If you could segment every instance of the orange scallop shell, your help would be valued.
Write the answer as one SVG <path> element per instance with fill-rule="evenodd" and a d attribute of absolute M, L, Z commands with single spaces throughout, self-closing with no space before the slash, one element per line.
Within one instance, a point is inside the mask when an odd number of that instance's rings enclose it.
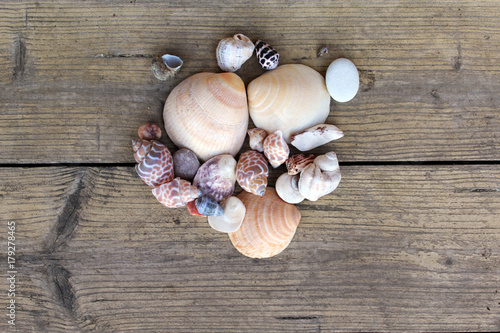
<path fill-rule="evenodd" d="M 246 192 L 241 192 L 237 197 L 242 201 L 246 208 L 246 214 L 240 229 L 233 233 L 229 233 L 230 240 L 237 250 L 244 255 L 253 258 L 266 258 L 274 256 L 283 251 L 290 243 L 297 229 L 301 216 L 299 209 L 295 206 L 284 202 L 277 194 L 275 188 L 268 188 L 264 196 L 259 196 Z"/>

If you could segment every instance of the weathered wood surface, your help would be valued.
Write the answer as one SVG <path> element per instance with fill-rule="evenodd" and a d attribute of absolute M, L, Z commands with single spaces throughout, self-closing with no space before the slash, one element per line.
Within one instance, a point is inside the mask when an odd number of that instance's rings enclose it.
<path fill-rule="evenodd" d="M 18 315 L 16 329 L 8 329 L 5 318 L 0 321 L 0 332 L 325 332 L 342 331 L 499 331 L 500 326 L 500 169 L 494 165 L 436 166 L 410 166 L 351 166 L 342 168 L 343 180 L 335 193 L 318 201 L 299 204 L 302 220 L 293 241 L 285 251 L 274 258 L 259 260 L 245 258 L 233 248 L 227 236 L 211 230 L 204 218 L 191 216 L 183 209 L 172 210 L 162 207 L 130 167 L 100 168 L 64 167 L 0 169 L 1 226 L 11 220 L 17 222 L 18 272 Z M 1 262 L 5 262 L 6 230 L 0 233 Z M 6 293 L 0 292 L 0 303 L 5 305 Z M 6 279 L 1 279 L 0 290 L 6 291 Z"/>
<path fill-rule="evenodd" d="M 214 54 L 218 40 L 238 32 L 243 32 L 253 39 L 262 38 L 273 44 L 282 54 L 282 63 L 304 63 L 324 74 L 329 63 L 337 57 L 351 58 L 360 70 L 362 83 L 359 93 L 350 103 L 332 103 L 329 122 L 337 125 L 347 134 L 343 139 L 316 151 L 336 150 L 341 161 L 449 160 L 500 160 L 500 123 L 498 115 L 500 81 L 500 1 L 292 1 L 278 0 L 258 2 L 248 1 L 83 1 L 69 0 L 35 1 L 3 0 L 0 5 L 0 138 L 2 149 L 0 163 L 22 163 L 89 162 L 100 163 L 133 162 L 129 144 L 139 125 L 146 121 L 161 123 L 162 106 L 171 89 L 183 79 L 199 71 L 219 71 Z M 149 72 L 151 56 L 166 52 L 177 54 L 186 61 L 178 77 L 168 83 L 158 83 Z M 250 59 L 239 72 L 246 83 L 262 73 L 255 59 Z M 332 51 L 324 57 L 316 58 L 317 48 L 327 43 Z M 173 147 L 166 137 L 164 142 Z"/>

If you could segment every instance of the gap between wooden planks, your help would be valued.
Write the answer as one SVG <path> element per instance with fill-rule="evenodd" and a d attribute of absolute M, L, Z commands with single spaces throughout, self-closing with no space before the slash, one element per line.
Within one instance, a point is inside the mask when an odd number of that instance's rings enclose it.
<path fill-rule="evenodd" d="M 276 257 L 264 260 L 247 259 L 233 248 L 226 235 L 212 231 L 204 218 L 190 216 L 185 209 L 167 209 L 159 204 L 131 167 L 93 167 L 3 168 L 0 189 L 2 223 L 12 220 L 17 222 L 19 279 L 17 332 L 124 332 L 128 331 L 177 332 L 227 331 L 236 332 L 379 331 L 498 331 L 500 308 L 500 224 L 500 170 L 494 165 L 428 166 L 349 166 L 342 168 L 343 180 L 334 193 L 317 201 L 298 204 L 303 219 L 290 246 Z M 1 321 L 1 331 L 7 331 L 6 322 Z M 0 233 L 3 245 L 7 233 Z M 4 278 L 0 288 L 7 288 Z M 2 304 L 7 296 L 1 292 Z M 4 250 L 1 259 L 6 262 Z"/>

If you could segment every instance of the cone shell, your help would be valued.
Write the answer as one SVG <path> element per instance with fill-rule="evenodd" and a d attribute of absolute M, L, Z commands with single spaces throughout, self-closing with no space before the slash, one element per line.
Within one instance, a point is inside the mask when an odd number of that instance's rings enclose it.
<path fill-rule="evenodd" d="M 246 191 L 260 196 L 264 195 L 268 183 L 267 179 L 269 172 L 268 164 L 263 154 L 253 150 L 241 154 L 236 170 L 237 183 Z"/>
<path fill-rule="evenodd" d="M 256 54 L 258 61 L 262 68 L 268 70 L 272 70 L 276 68 L 279 64 L 280 54 L 272 47 L 268 44 L 258 39 L 255 46 Z"/>
<path fill-rule="evenodd" d="M 282 132 L 279 130 L 274 133 L 269 135 L 268 135 L 264 141 L 263 147 L 265 156 L 267 157 L 271 165 L 276 168 L 287 161 L 290 151 L 288 146 L 285 140 L 284 140 Z"/>
<path fill-rule="evenodd" d="M 138 163 L 135 167 L 137 173 L 143 180 L 146 184 L 152 187 L 156 187 L 169 182 L 174 179 L 173 159 L 171 154 L 167 147 L 157 141 L 139 140 L 133 140 L 134 157 Z"/>
<path fill-rule="evenodd" d="M 193 151 L 201 160 L 205 161 L 216 155 L 226 153 L 235 156 L 243 145 L 249 121 L 246 93 L 244 83 L 236 74 L 230 73 L 215 74 L 211 73 L 198 73 L 186 79 L 173 89 L 166 101 L 163 114 L 166 132 L 175 145 L 180 148 L 187 148 Z"/>
<path fill-rule="evenodd" d="M 195 204 L 196 208 L 200 215 L 201 214 L 207 216 L 220 216 L 224 213 L 222 208 L 212 197 L 204 195 L 200 197 L 195 200 Z"/>
<path fill-rule="evenodd" d="M 237 250 L 244 255 L 253 258 L 265 258 L 275 256 L 284 250 L 290 243 L 297 229 L 301 216 L 298 208 L 281 200 L 277 194 L 274 188 L 268 188 L 264 196 L 256 196 L 247 192 L 240 193 L 238 197 L 246 207 L 246 215 L 240 228 L 235 233 L 229 233 L 230 240 Z"/>
<path fill-rule="evenodd" d="M 184 206 L 189 202 L 194 200 L 199 197 L 201 193 L 196 187 L 191 185 L 188 181 L 183 180 L 179 178 L 175 178 L 174 180 L 170 182 L 157 187 L 152 190 L 153 195 L 157 198 L 158 201 L 167 207 L 172 208 L 176 208 Z"/>
<path fill-rule="evenodd" d="M 236 180 L 236 168 L 237 162 L 230 154 L 222 154 L 212 158 L 203 164 L 198 170 L 194 179 L 193 184 L 200 189 L 203 194 L 211 197 L 218 202 L 222 201 L 223 199 L 232 195 L 234 191 Z"/>
<path fill-rule="evenodd" d="M 218 64 L 221 69 L 226 72 L 233 72 L 241 68 L 244 62 L 246 62 L 252 55 L 255 47 L 253 43 L 249 38 L 242 34 L 236 34 L 232 37 L 225 38 L 220 41 L 216 50 L 216 55 Z"/>
<path fill-rule="evenodd" d="M 310 67 L 299 64 L 280 65 L 274 70 L 268 72 L 253 80 L 248 86 L 248 98 L 250 115 L 256 127 L 262 128 L 270 133 L 281 130 L 286 141 L 289 142 L 291 134 L 299 132 L 317 124 L 324 123 L 329 114 L 331 98 L 326 88 L 325 80 L 322 75 Z"/>

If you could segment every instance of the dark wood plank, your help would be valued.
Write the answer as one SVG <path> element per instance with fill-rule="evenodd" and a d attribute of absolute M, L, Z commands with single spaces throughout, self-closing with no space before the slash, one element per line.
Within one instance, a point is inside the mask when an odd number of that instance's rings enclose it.
<path fill-rule="evenodd" d="M 259 260 L 243 257 L 232 246 L 226 235 L 212 231 L 204 218 L 190 216 L 184 209 L 168 209 L 161 206 L 131 168 L 2 168 L 0 217 L 3 221 L 17 221 L 19 256 L 18 332 L 46 331 L 57 332 L 79 331 L 114 332 L 204 332 L 209 331 L 256 332 L 383 331 L 498 331 L 500 327 L 500 264 L 500 226 L 497 221 L 500 211 L 500 170 L 494 165 L 436 166 L 394 166 L 351 166 L 342 168 L 343 180 L 334 193 L 317 201 L 299 204 L 302 220 L 293 241 L 285 251 L 274 258 Z M 6 320 L 0 323 L 2 331 L 7 330 Z M 0 241 L 5 244 L 6 232 L 2 232 Z M 4 291 L 7 283 L 3 278 L 0 287 Z M 0 293 L 1 303 L 5 301 L 6 293 Z M 1 260 L 7 261 L 3 250 Z"/>
<path fill-rule="evenodd" d="M 25 1 L 7 0 L 0 5 L 0 139 L 2 146 L 1 163 L 132 162 L 129 143 L 139 125 L 147 121 L 161 123 L 163 104 L 172 88 L 183 79 L 201 71 L 219 71 L 214 54 L 219 39 L 241 31 L 253 39 L 262 38 L 274 45 L 282 54 L 282 63 L 304 63 L 324 74 L 329 63 L 337 57 L 351 58 L 360 70 L 362 85 L 355 99 L 346 104 L 332 103 L 329 122 L 337 125 L 347 134 L 342 140 L 321 148 L 317 152 L 335 149 L 342 161 L 443 160 L 500 160 L 500 150 L 498 109 L 500 84 L 500 22 L 497 16 L 500 6 L 499 1 L 401 1 L 396 4 L 383 1 L 285 1 L 277 0 L 255 3 L 247 1 L 206 1 L 194 3 L 179 1 L 87 1 L 83 4 L 75 0 Z M 179 54 L 186 62 L 177 78 L 161 84 L 152 77 L 149 67 L 151 56 L 167 52 Z M 262 73 L 255 59 L 250 59 L 238 73 L 247 83 Z M 316 57 L 317 48 L 325 44 L 330 45 L 330 53 L 320 58 Z M 166 136 L 162 141 L 174 148 Z"/>

